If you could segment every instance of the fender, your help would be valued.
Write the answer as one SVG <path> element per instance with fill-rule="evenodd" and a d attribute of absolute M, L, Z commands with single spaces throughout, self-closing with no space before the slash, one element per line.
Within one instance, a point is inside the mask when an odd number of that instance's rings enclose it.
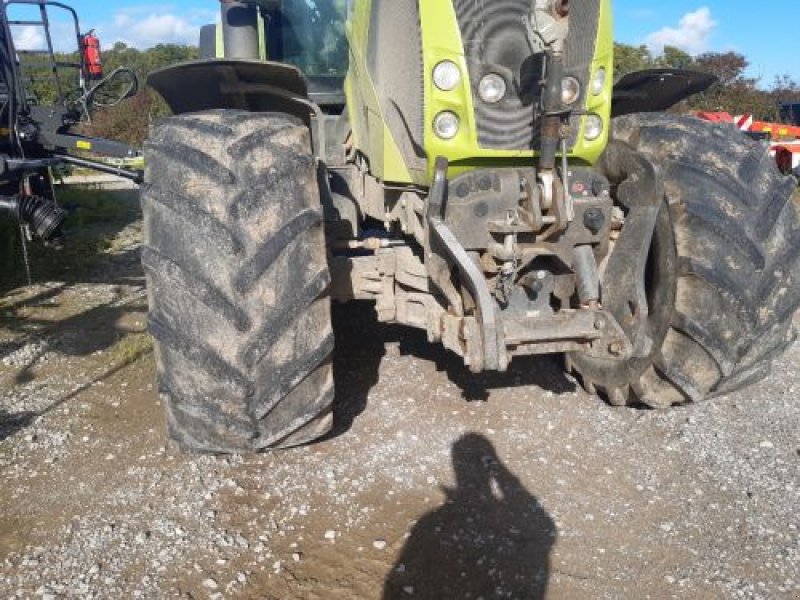
<path fill-rule="evenodd" d="M 661 112 L 692 96 L 705 91 L 717 82 L 717 78 L 709 74 L 690 70 L 672 69 L 651 69 L 627 74 L 614 85 L 612 104 L 612 116 L 615 117 L 633 113 L 646 112 Z"/>
<path fill-rule="evenodd" d="M 217 109 L 237 109 L 255 112 L 282 112 L 294 115 L 310 125 L 312 115 L 319 110 L 309 98 L 307 82 L 300 70 L 288 64 L 244 59 L 208 59 L 181 63 L 153 72 L 148 79 L 148 84 L 161 95 L 175 115 Z"/>

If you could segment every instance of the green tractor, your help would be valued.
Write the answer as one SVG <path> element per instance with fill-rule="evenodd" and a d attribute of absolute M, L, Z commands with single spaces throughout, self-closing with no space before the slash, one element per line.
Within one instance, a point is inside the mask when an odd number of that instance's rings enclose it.
<path fill-rule="evenodd" d="M 142 191 L 146 236 L 143 260 L 147 275 L 159 381 L 171 436 L 185 447 L 206 452 L 254 451 L 300 445 L 325 435 L 332 426 L 333 397 L 331 301 L 372 300 L 379 320 L 425 330 L 429 340 L 460 356 L 471 372 L 505 371 L 514 357 L 558 352 L 586 389 L 616 406 L 668 407 L 701 401 L 761 380 L 773 359 L 794 340 L 793 318 L 800 302 L 800 220 L 792 198 L 793 180 L 779 176 L 765 147 L 735 131 L 662 111 L 714 82 L 703 74 L 667 69 L 637 73 L 614 82 L 611 0 L 266 0 L 243 2 L 223 0 L 219 22 L 201 31 L 201 59 L 154 73 L 149 82 L 166 100 L 175 115 L 155 124 L 145 148 L 146 174 Z"/>

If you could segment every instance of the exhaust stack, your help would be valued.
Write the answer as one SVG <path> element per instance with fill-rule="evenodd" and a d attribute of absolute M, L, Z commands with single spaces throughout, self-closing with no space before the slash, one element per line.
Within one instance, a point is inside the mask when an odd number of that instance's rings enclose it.
<path fill-rule="evenodd" d="M 260 56 L 260 49 L 258 25 L 258 9 L 255 4 L 230 0 L 222 0 L 221 6 L 224 47 L 224 57 L 230 59 L 245 59 L 258 60 Z"/>

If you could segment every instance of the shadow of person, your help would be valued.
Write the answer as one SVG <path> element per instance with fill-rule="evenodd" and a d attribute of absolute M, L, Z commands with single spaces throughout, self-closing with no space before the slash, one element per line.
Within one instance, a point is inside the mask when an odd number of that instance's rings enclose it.
<path fill-rule="evenodd" d="M 556 538 L 556 525 L 536 499 L 502 463 L 490 441 L 481 435 L 470 432 L 453 445 L 452 457 L 456 480 L 455 489 L 445 489 L 447 498 L 445 504 L 421 518 L 414 527 L 397 562 L 385 580 L 383 600 L 418 598 L 443 599 L 513 598 L 536 599 L 544 597 L 549 579 L 549 555 Z"/>

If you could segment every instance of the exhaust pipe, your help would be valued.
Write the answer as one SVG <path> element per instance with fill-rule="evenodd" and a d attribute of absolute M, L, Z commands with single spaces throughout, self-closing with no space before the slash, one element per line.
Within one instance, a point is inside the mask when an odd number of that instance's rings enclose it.
<path fill-rule="evenodd" d="M 258 24 L 258 7 L 253 3 L 241 2 L 233 0 L 222 0 L 221 6 L 222 12 L 222 21 L 224 45 L 224 57 L 230 59 L 247 59 L 256 60 L 260 58 L 260 48 Z"/>
<path fill-rule="evenodd" d="M 62 227 L 67 216 L 66 212 L 49 199 L 36 196 L 0 196 L 0 212 L 6 212 L 20 223 L 29 227 L 32 233 L 46 244 L 58 247 L 62 246 L 64 237 Z"/>

